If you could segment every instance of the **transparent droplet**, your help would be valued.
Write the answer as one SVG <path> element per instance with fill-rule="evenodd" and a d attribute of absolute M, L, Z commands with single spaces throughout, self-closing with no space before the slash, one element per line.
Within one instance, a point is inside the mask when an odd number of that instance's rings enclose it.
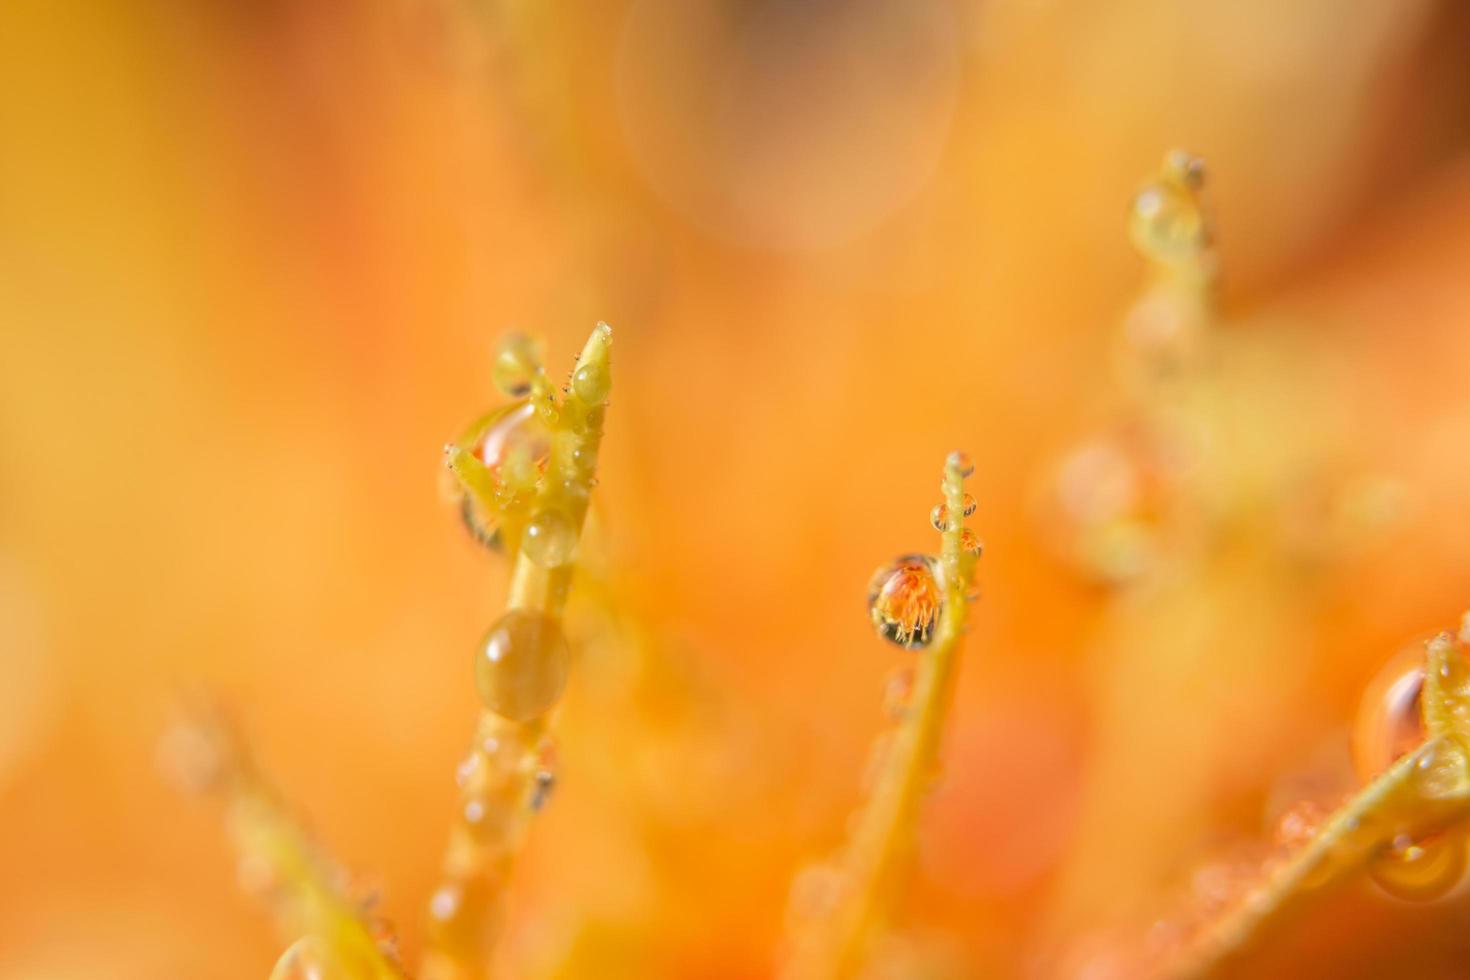
<path fill-rule="evenodd" d="M 476 683 L 481 700 L 488 709 L 512 721 L 525 722 L 538 717 L 555 705 L 566 683 L 570 656 L 567 642 L 558 620 L 535 612 L 511 609 L 486 635 L 476 655 Z"/>
<path fill-rule="evenodd" d="M 962 551 L 972 555 L 979 555 L 983 549 L 983 545 L 974 531 L 968 528 L 965 528 L 960 531 L 959 540 L 959 545 Z"/>
<path fill-rule="evenodd" d="M 548 568 L 560 567 L 571 560 L 577 541 L 576 531 L 567 515 L 557 510 L 548 510 L 536 514 L 525 528 L 522 547 L 527 557 L 538 564 Z"/>
<path fill-rule="evenodd" d="M 603 405 L 608 399 L 610 388 L 610 378 L 605 361 L 580 366 L 574 371 L 572 379 L 572 389 L 576 396 L 588 405 L 597 406 Z"/>
<path fill-rule="evenodd" d="M 1390 850 L 1369 864 L 1369 874 L 1375 884 L 1389 895 L 1406 901 L 1423 902 L 1442 898 L 1457 888 L 1464 879 L 1467 866 L 1466 842 L 1459 834 L 1446 834 L 1419 842 L 1405 839 L 1396 841 Z"/>
<path fill-rule="evenodd" d="M 1365 785 L 1390 766 L 1394 761 L 1418 747 L 1425 739 L 1421 709 L 1424 668 L 1423 647 L 1416 645 L 1402 650 L 1379 672 L 1366 688 L 1354 725 L 1353 736 L 1353 763 L 1359 778 Z"/>
<path fill-rule="evenodd" d="M 1176 180 L 1161 180 L 1146 185 L 1134 198 L 1130 213 L 1129 230 L 1136 247 L 1146 255 L 1160 261 L 1176 261 L 1196 256 L 1208 241 L 1208 230 L 1195 193 L 1187 184 Z"/>
<path fill-rule="evenodd" d="M 537 415 L 530 403 L 522 401 L 490 412 L 472 424 L 457 444 L 470 453 L 489 470 L 497 486 L 495 495 L 499 504 L 507 507 L 514 506 L 528 495 L 546 466 L 551 447 L 551 430 Z M 467 528 L 478 541 L 494 550 L 499 550 L 501 541 L 498 515 L 487 512 L 469 493 L 461 495 L 461 514 Z"/>
<path fill-rule="evenodd" d="M 954 470 L 962 477 L 967 477 L 973 474 L 974 468 L 973 462 L 968 454 L 962 451 L 955 451 L 950 453 L 946 460 L 947 468 Z"/>
<path fill-rule="evenodd" d="M 492 374 L 495 385 L 503 392 L 513 397 L 524 397 L 531 392 L 535 378 L 540 371 L 542 363 L 539 346 L 534 340 L 521 333 L 509 333 L 501 341 L 494 360 Z"/>
<path fill-rule="evenodd" d="M 1169 177 L 1195 190 L 1202 189 L 1205 181 L 1205 166 L 1202 158 L 1183 149 L 1175 148 L 1167 152 L 1164 161 L 1164 170 Z"/>
<path fill-rule="evenodd" d="M 941 532 L 947 530 L 949 518 L 949 509 L 947 503 L 940 503 L 931 510 L 930 518 L 932 526 Z M 975 512 L 977 505 L 974 497 L 967 493 L 962 497 L 963 516 L 968 517 Z"/>
<path fill-rule="evenodd" d="M 870 580 L 868 600 L 871 618 L 880 635 L 891 642 L 909 648 L 924 647 L 930 642 L 942 608 L 939 562 L 929 555 L 906 555 L 879 569 Z"/>
<path fill-rule="evenodd" d="M 270 980 L 351 980 L 352 975 L 333 952 L 328 944 L 317 936 L 307 936 L 299 939 L 286 950 L 277 961 L 270 975 Z"/>

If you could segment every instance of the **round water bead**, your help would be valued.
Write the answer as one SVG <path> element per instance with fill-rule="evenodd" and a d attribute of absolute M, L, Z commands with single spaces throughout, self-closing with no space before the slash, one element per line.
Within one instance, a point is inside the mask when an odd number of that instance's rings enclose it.
<path fill-rule="evenodd" d="M 931 510 L 930 518 L 932 526 L 937 530 L 942 532 L 948 529 L 949 511 L 947 503 L 940 503 Z M 962 498 L 963 516 L 967 517 L 973 514 L 977 506 L 975 499 L 972 495 L 965 493 Z"/>
<path fill-rule="evenodd" d="M 1468 864 L 1465 839 L 1459 834 L 1447 834 L 1421 841 L 1396 841 L 1392 849 L 1372 862 L 1368 868 L 1370 877 L 1378 887 L 1391 896 L 1406 901 L 1424 902 L 1439 899 L 1454 891 L 1464 879 Z"/>
<path fill-rule="evenodd" d="M 546 568 L 560 567 L 571 560 L 577 543 L 577 534 L 569 516 L 558 510 L 546 510 L 535 514 L 525 529 L 522 548 L 529 559 Z"/>
<path fill-rule="evenodd" d="M 1196 256 L 1208 241 L 1208 229 L 1195 194 L 1189 186 L 1178 180 L 1164 180 L 1148 184 L 1134 197 L 1130 211 L 1129 231 L 1136 247 L 1146 255 L 1162 261 L 1176 261 Z"/>
<path fill-rule="evenodd" d="M 531 484 L 545 468 L 551 450 L 551 431 L 529 402 L 522 401 L 493 411 L 477 420 L 457 443 L 491 471 L 497 483 Z M 461 515 L 467 528 L 478 541 L 493 549 L 500 547 L 498 516 L 488 512 L 469 493 L 461 496 Z M 520 466 L 524 471 L 510 472 Z"/>
<path fill-rule="evenodd" d="M 974 466 L 972 459 L 966 452 L 956 450 L 950 453 L 946 460 L 946 466 L 957 471 L 960 477 L 968 477 L 973 474 Z"/>
<path fill-rule="evenodd" d="M 878 570 L 870 580 L 868 601 L 871 618 L 880 635 L 891 642 L 907 648 L 924 647 L 930 642 L 942 608 L 941 572 L 939 562 L 930 555 L 905 555 Z"/>
<path fill-rule="evenodd" d="M 1171 178 L 1195 190 L 1201 189 L 1205 181 L 1205 167 L 1203 159 L 1185 150 L 1177 148 L 1169 150 L 1164 159 L 1164 169 Z"/>
<path fill-rule="evenodd" d="M 305 936 L 293 943 L 279 958 L 272 970 L 269 980 L 349 980 L 353 975 L 333 952 L 328 944 L 316 936 Z"/>
<path fill-rule="evenodd" d="M 959 545 L 962 551 L 978 556 L 983 549 L 983 545 L 977 535 L 970 528 L 965 528 L 961 530 L 959 538 Z"/>
<path fill-rule="evenodd" d="M 541 423 L 535 409 L 529 401 L 522 401 L 497 410 L 484 417 L 475 425 L 468 447 L 488 469 L 496 469 L 505 464 L 514 451 L 523 447 L 526 455 L 538 469 L 544 468 L 551 450 L 551 430 Z"/>
<path fill-rule="evenodd" d="M 525 334 L 509 333 L 500 342 L 492 368 L 492 375 L 495 386 L 508 395 L 515 397 L 523 397 L 530 393 L 535 378 L 541 371 L 541 359 L 539 345 Z"/>
<path fill-rule="evenodd" d="M 510 610 L 487 633 L 476 654 L 475 671 L 478 692 L 483 703 L 489 710 L 512 721 L 527 722 L 545 713 L 557 702 L 566 683 L 570 656 L 567 641 L 557 620 L 539 613 L 522 610 Z"/>
<path fill-rule="evenodd" d="M 572 388 L 577 397 L 589 405 L 600 406 L 607 401 L 610 391 L 610 378 L 606 363 L 597 363 L 580 366 L 574 371 L 572 379 Z"/>
<path fill-rule="evenodd" d="M 1368 783 L 1397 759 L 1419 747 L 1425 736 L 1420 709 L 1424 675 L 1424 653 L 1422 644 L 1415 644 L 1400 651 L 1367 686 L 1354 725 L 1352 744 L 1354 766 L 1361 782 Z"/>

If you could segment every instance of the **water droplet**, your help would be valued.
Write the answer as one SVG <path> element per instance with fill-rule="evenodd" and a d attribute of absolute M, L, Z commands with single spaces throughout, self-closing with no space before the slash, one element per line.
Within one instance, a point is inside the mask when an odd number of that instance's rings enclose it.
<path fill-rule="evenodd" d="M 532 390 L 534 379 L 541 370 L 541 357 L 538 343 L 523 334 L 510 332 L 501 341 L 493 363 L 492 376 L 496 387 L 511 397 L 524 397 Z"/>
<path fill-rule="evenodd" d="M 1164 168 L 1169 177 L 1195 190 L 1202 189 L 1205 181 L 1205 168 L 1203 159 L 1183 149 L 1174 148 L 1165 155 Z"/>
<path fill-rule="evenodd" d="M 1425 902 L 1444 897 L 1458 886 L 1464 878 L 1467 867 L 1466 842 L 1460 834 L 1447 834 L 1420 841 L 1405 839 L 1396 840 L 1390 850 L 1369 864 L 1369 874 L 1375 884 L 1389 895 L 1406 901 Z"/>
<path fill-rule="evenodd" d="M 578 398 L 590 406 L 600 406 L 607 401 L 610 389 L 610 378 L 605 361 L 579 366 L 572 375 L 572 389 Z"/>
<path fill-rule="evenodd" d="M 560 567 L 571 560 L 577 541 L 577 534 L 569 517 L 559 510 L 548 510 L 537 513 L 526 527 L 521 547 L 529 559 L 544 567 L 551 568 Z"/>
<path fill-rule="evenodd" d="M 1365 691 L 1354 725 L 1352 752 L 1355 770 L 1363 784 L 1369 782 L 1399 758 L 1415 749 L 1425 739 L 1421 710 L 1424 667 L 1423 647 L 1413 646 L 1400 651 L 1369 684 Z"/>
<path fill-rule="evenodd" d="M 529 494 L 546 465 L 551 450 L 551 433 L 529 402 L 522 401 L 490 412 L 471 425 L 458 444 L 483 464 L 496 482 L 496 500 L 503 506 L 513 506 Z M 497 516 L 485 511 L 470 494 L 465 494 L 461 500 L 461 513 L 466 526 L 477 540 L 494 550 L 499 550 L 501 540 Z"/>
<path fill-rule="evenodd" d="M 932 526 L 937 530 L 942 532 L 948 529 L 949 515 L 949 509 L 947 503 L 940 503 L 931 510 L 930 518 Z M 968 517 L 975 512 L 977 505 L 974 497 L 967 493 L 962 497 L 963 516 Z"/>
<path fill-rule="evenodd" d="M 1158 261 L 1175 262 L 1197 256 L 1208 240 L 1208 230 L 1194 190 L 1184 181 L 1167 177 L 1144 186 L 1134 198 L 1130 212 L 1129 231 L 1136 247 L 1147 256 Z"/>
<path fill-rule="evenodd" d="M 959 540 L 959 545 L 961 550 L 970 554 L 978 556 L 983 551 L 983 546 L 977 535 L 970 528 L 965 528 L 960 531 Z"/>
<path fill-rule="evenodd" d="M 481 700 L 491 711 L 513 721 L 526 722 L 544 714 L 558 701 L 566 682 L 570 655 L 566 639 L 557 620 L 541 614 L 522 610 L 510 610 L 486 635 L 476 655 L 476 683 Z"/>
<path fill-rule="evenodd" d="M 350 980 L 351 974 L 325 941 L 315 936 L 306 936 L 299 939 L 284 952 L 276 963 L 270 975 L 270 980 Z"/>
<path fill-rule="evenodd" d="M 962 451 L 955 451 L 950 453 L 946 460 L 947 468 L 956 471 L 960 477 L 968 477 L 974 473 L 974 464 L 969 455 Z"/>
<path fill-rule="evenodd" d="M 868 600 L 871 618 L 880 635 L 891 642 L 908 648 L 925 647 L 930 641 L 942 607 L 939 564 L 933 557 L 921 555 L 906 555 L 879 569 L 870 580 Z"/>

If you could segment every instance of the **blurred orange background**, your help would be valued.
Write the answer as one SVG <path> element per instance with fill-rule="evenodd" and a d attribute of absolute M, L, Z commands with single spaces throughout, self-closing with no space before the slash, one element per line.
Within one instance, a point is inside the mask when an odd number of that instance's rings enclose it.
<path fill-rule="evenodd" d="M 648 715 L 614 736 L 616 646 L 580 665 L 561 719 L 562 781 L 521 862 L 508 954 L 520 976 L 763 977 L 777 963 L 791 875 L 839 841 L 876 731 L 883 678 L 909 656 L 875 639 L 862 607 L 868 573 L 889 556 L 933 546 L 927 518 L 946 451 L 970 451 L 986 551 L 940 788 L 926 813 L 917 872 L 899 920 L 916 951 L 896 976 L 1052 976 L 1059 950 L 1153 909 L 1220 842 L 1259 834 L 1292 774 L 1338 773 L 1365 683 L 1404 642 L 1457 621 L 1470 579 L 1470 332 L 1470 15 L 1458 4 L 1418 0 L 1193 2 L 635 0 L 575 5 L 490 2 L 84 4 L 67 0 L 10 0 L 0 18 L 0 978 L 265 978 L 284 943 L 238 888 L 219 823 L 157 775 L 154 748 L 180 692 L 202 683 L 233 703 L 268 770 L 342 860 L 377 879 L 411 962 L 454 800 L 453 767 L 475 721 L 470 649 L 501 606 L 505 569 L 471 545 L 437 488 L 440 446 L 494 398 L 488 372 L 495 338 L 512 327 L 541 336 L 557 373 L 597 319 L 615 326 L 617 367 L 596 506 L 620 600 L 657 646 L 680 725 Z M 1108 674 L 1109 598 L 1050 557 L 1031 502 L 1051 460 L 1096 425 L 1116 327 L 1142 277 L 1123 230 L 1128 197 L 1172 145 L 1204 156 L 1223 269 L 1224 330 L 1264 356 L 1269 379 L 1236 395 L 1304 405 L 1334 421 L 1308 447 L 1342 470 L 1391 477 L 1406 501 L 1395 526 L 1299 588 L 1269 592 L 1250 568 L 1215 589 L 1209 628 L 1188 627 L 1190 678 L 1228 677 L 1241 703 L 1180 704 L 1140 677 Z M 1330 976 L 1453 976 L 1470 947 L 1447 932 L 1470 898 L 1422 909 L 1352 891 L 1264 953 L 1264 975 L 1309 962 Z M 1141 722 L 1123 766 L 1138 822 L 1097 801 L 1108 719 L 1121 696 Z M 1179 816 L 1160 839 L 1143 810 Z"/>

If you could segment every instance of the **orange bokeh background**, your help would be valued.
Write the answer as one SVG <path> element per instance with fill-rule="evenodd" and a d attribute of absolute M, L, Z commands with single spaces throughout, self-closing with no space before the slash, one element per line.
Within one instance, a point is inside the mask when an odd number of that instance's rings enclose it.
<path fill-rule="evenodd" d="M 525 975 L 761 977 L 775 964 L 791 875 L 839 841 L 876 730 L 883 678 L 907 656 L 875 639 L 862 609 L 868 573 L 888 556 L 933 546 L 927 519 L 945 452 L 971 452 L 986 556 L 948 747 L 947 777 L 927 811 L 915 882 L 900 920 L 947 976 L 1030 975 L 1057 949 L 1135 912 L 1221 839 L 1260 832 L 1265 805 L 1290 774 L 1334 768 L 1364 684 L 1402 643 L 1457 621 L 1470 579 L 1470 332 L 1470 17 L 1448 2 L 879 2 L 378 3 L 116 4 L 11 0 L 0 22 L 0 978 L 264 978 L 284 943 L 234 884 L 232 858 L 213 814 L 158 777 L 154 748 L 180 692 L 202 683 L 229 699 L 275 780 L 345 863 L 371 873 L 411 955 L 454 801 L 453 769 L 477 711 L 468 651 L 500 607 L 505 570 L 469 543 L 437 489 L 440 446 L 494 398 L 488 364 L 498 334 L 513 327 L 544 337 L 550 371 L 561 371 L 597 319 L 616 329 L 614 392 L 597 496 L 602 542 L 625 604 L 692 690 L 703 744 L 662 749 L 599 728 L 617 715 L 594 686 L 614 668 L 580 670 L 562 718 L 563 780 L 520 869 L 512 950 Z M 1175 144 L 1208 160 L 1228 329 L 1300 373 L 1275 378 L 1340 422 L 1322 444 L 1405 488 L 1403 520 L 1239 633 L 1208 631 L 1196 652 L 1201 677 L 1232 670 L 1242 643 L 1275 642 L 1253 699 L 1201 736 L 1201 795 L 1161 849 L 1085 805 L 1108 687 L 1099 623 L 1110 601 L 1050 557 L 1031 500 L 1050 460 L 1095 424 L 1116 326 L 1142 275 L 1122 228 L 1129 194 Z M 1467 898 L 1422 910 L 1352 892 L 1265 954 L 1269 973 L 1309 957 L 1332 975 L 1375 976 L 1413 945 L 1417 976 L 1450 976 L 1464 945 L 1442 938 Z M 1179 771 L 1177 723 L 1191 708 L 1159 697 L 1143 675 L 1131 694 L 1158 737 L 1130 754 L 1141 811 L 1172 792 L 1148 773 Z M 1076 864 L 1087 839 L 1117 840 L 1118 870 Z"/>

